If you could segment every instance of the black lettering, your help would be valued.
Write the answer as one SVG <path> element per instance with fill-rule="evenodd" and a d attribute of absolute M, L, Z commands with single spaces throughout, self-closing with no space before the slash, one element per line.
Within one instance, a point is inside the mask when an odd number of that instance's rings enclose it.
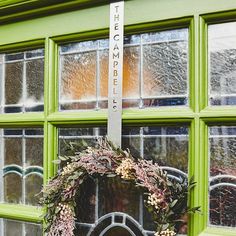
<path fill-rule="evenodd" d="M 119 41 L 119 34 L 115 34 L 117 35 L 114 35 L 113 39 L 116 41 Z"/>

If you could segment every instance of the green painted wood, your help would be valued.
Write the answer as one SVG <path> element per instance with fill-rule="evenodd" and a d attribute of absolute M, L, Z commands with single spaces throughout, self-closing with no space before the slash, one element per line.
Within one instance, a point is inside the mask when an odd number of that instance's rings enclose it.
<path fill-rule="evenodd" d="M 41 222 L 42 220 L 42 209 L 38 207 L 26 206 L 10 204 L 0 204 L 0 218 L 6 218 L 10 219 L 26 221 L 35 222 Z"/>
<path fill-rule="evenodd" d="M 190 98 L 189 107 L 175 107 L 151 109 L 124 109 L 122 117 L 124 125 L 146 125 L 150 124 L 163 125 L 171 125 L 186 124 L 190 126 L 189 145 L 189 176 L 194 176 L 197 183 L 195 188 L 191 191 L 189 200 L 190 206 L 201 206 L 201 214 L 190 215 L 188 235 L 193 236 L 214 236 L 236 235 L 233 229 L 208 226 L 208 125 L 215 124 L 236 124 L 236 110 L 234 106 L 208 107 L 207 62 L 207 24 L 235 20 L 236 14 L 236 0 L 218 0 L 216 5 L 212 0 L 158 0 L 133 0 L 125 3 L 125 33 L 129 34 L 178 28 L 189 27 L 189 86 Z M 44 126 L 44 184 L 55 174 L 56 168 L 52 161 L 57 159 L 58 141 L 58 127 L 67 126 L 106 125 L 107 119 L 107 111 L 103 110 L 82 112 L 78 111 L 72 111 L 58 112 L 58 46 L 62 43 L 108 37 L 109 13 L 109 5 L 103 5 L 105 1 L 101 1 L 97 4 L 92 0 L 58 1 L 58 4 L 51 4 L 53 1 L 32 0 L 28 1 L 19 0 L 0 1 L 0 34 L 5 36 L 0 38 L 0 52 L 8 52 L 41 46 L 45 45 L 45 108 L 44 113 L 10 114 L 0 114 L 0 127 L 19 127 Z M 41 220 L 40 214 L 41 210 L 31 207 L 18 205 L 0 204 L 0 217 L 37 222 Z M 25 6 L 25 10 L 20 10 L 20 6 Z"/>

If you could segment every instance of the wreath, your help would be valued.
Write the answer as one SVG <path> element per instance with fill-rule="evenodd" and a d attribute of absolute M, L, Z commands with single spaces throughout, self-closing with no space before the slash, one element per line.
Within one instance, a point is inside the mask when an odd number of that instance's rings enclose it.
<path fill-rule="evenodd" d="M 44 216 L 45 224 L 45 231 L 48 236 L 74 236 L 76 198 L 79 194 L 80 188 L 84 181 L 90 177 L 94 178 L 98 178 L 102 176 L 112 178 L 117 177 L 123 180 L 131 183 L 143 193 L 145 197 L 145 204 L 148 210 L 151 214 L 156 227 L 155 236 L 171 236 L 175 235 L 174 226 L 187 212 L 195 212 L 198 208 L 187 209 L 187 198 L 189 189 L 194 186 L 193 180 L 188 184 L 187 180 L 182 180 L 181 183 L 173 179 L 168 178 L 167 173 L 160 168 L 158 164 L 147 160 L 134 158 L 128 150 L 122 150 L 116 147 L 110 142 L 101 138 L 98 142 L 97 147 L 87 147 L 87 149 L 81 152 L 77 152 L 72 146 L 75 155 L 59 157 L 61 161 L 66 161 L 66 163 L 42 190 L 43 195 L 40 201 L 43 206 L 46 206 L 46 212 Z"/>

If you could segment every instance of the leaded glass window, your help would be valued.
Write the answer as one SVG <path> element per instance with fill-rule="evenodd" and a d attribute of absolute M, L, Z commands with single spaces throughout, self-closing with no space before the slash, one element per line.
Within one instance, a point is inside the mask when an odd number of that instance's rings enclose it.
<path fill-rule="evenodd" d="M 9 113 L 26 112 L 43 111 L 44 109 L 44 54 L 44 49 L 34 49 L 36 50 L 25 51 L 13 53 L 0 54 L 0 90 L 1 113 Z"/>
<path fill-rule="evenodd" d="M 77 201 L 76 218 L 77 226 L 76 235 L 97 235 L 111 235 L 116 232 L 118 236 L 122 233 L 129 235 L 141 236 L 144 232 L 149 235 L 153 235 L 152 229 L 154 231 L 152 220 L 144 205 L 144 196 L 138 192 L 136 188 L 130 184 L 117 178 L 102 178 L 98 180 L 94 179 L 89 179 L 81 188 L 81 194 Z M 122 144 L 123 148 L 129 148 L 132 154 L 137 157 L 143 156 L 146 159 L 152 160 L 159 163 L 162 167 L 169 175 L 169 177 L 181 182 L 182 180 L 187 178 L 188 170 L 188 126 L 166 126 L 162 127 L 154 126 L 146 127 L 123 127 Z M 59 155 L 72 154 L 68 145 L 72 144 L 77 146 L 79 150 L 83 150 L 86 146 L 95 145 L 97 138 L 106 135 L 106 127 L 99 127 L 95 128 L 92 127 L 88 128 L 59 128 Z M 177 224 L 176 228 L 180 234 L 187 234 L 186 218 L 184 224 Z M 117 226 L 116 229 L 111 227 Z"/>
<path fill-rule="evenodd" d="M 209 189 L 210 193 L 209 198 L 209 224 L 214 225 L 221 226 L 236 227 L 236 164 L 236 126 L 211 126 L 210 129 L 209 146 L 210 144 L 210 159 L 209 180 L 210 184 Z"/>
<path fill-rule="evenodd" d="M 43 230 L 42 231 L 42 226 L 39 224 L 34 223 L 17 221 L 13 220 L 4 219 L 0 219 L 0 236 L 42 236 Z"/>
<path fill-rule="evenodd" d="M 235 21 L 234 22 L 226 23 L 209 25 L 208 31 L 209 69 L 209 76 L 210 80 L 209 83 L 209 87 L 210 105 L 236 105 L 236 30 L 235 32 L 236 25 Z"/>
<path fill-rule="evenodd" d="M 171 106 L 188 105 L 188 29 L 176 29 L 167 31 L 126 36 L 124 40 L 124 57 L 123 80 L 123 108 L 132 107 L 143 108 L 148 107 Z M 60 64 L 60 92 L 59 96 L 60 110 L 93 109 L 98 109 L 107 108 L 108 80 L 108 39 L 88 41 L 62 45 L 59 50 Z"/>
<path fill-rule="evenodd" d="M 5 203 L 20 204 L 34 205 L 38 205 L 39 195 L 38 195 L 41 189 L 43 181 L 43 130 L 40 128 L 12 129 L 8 129 L 0 129 L 0 147 L 1 152 L 0 167 L 0 190 L 1 188 L 0 197 L 0 201 Z"/>

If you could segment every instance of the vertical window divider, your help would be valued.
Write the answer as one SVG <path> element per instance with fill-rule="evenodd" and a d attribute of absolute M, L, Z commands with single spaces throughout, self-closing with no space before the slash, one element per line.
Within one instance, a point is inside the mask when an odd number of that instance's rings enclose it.
<path fill-rule="evenodd" d="M 26 82 L 26 62 L 27 64 L 26 59 L 26 52 L 24 52 L 23 65 L 23 78 L 22 83 L 23 81 L 22 85 L 23 83 L 22 92 L 22 112 L 24 113 L 26 110 L 26 106 L 25 108 L 26 104 L 27 95 Z"/>
<path fill-rule="evenodd" d="M 0 198 L 0 202 L 3 202 L 4 198 L 4 175 L 3 171 L 4 165 L 4 148 L 3 133 L 3 129 L 1 129 L 0 132 L 0 144 L 2 148 L 1 147 L 0 156 L 1 156 L 0 161 L 0 167 L 1 165 L 0 172 L 0 187 L 1 191 Z"/>
<path fill-rule="evenodd" d="M 24 172 L 25 174 L 26 162 L 26 150 L 25 129 L 21 130 L 23 131 L 22 136 L 22 203 L 25 204 L 26 204 L 25 198 L 26 196 L 26 190 L 25 185 L 26 181 L 25 176 Z"/>
<path fill-rule="evenodd" d="M 2 93 L 1 98 L 1 112 L 4 113 L 5 96 L 5 55 L 4 53 L 2 64 L 2 75 L 1 90 L 1 95 Z"/>
<path fill-rule="evenodd" d="M 143 224 L 143 200 L 144 202 L 143 196 L 144 195 L 140 194 L 139 207 L 139 221 L 142 226 Z M 140 127 L 140 154 L 142 155 L 140 155 L 143 159 L 144 157 L 144 144 L 143 131 L 143 127 Z"/>
<path fill-rule="evenodd" d="M 143 108 L 143 50 L 142 35 L 140 38 L 140 56 L 139 61 L 140 59 L 139 68 L 139 89 L 140 99 L 139 108 Z"/>
<path fill-rule="evenodd" d="M 199 42 L 198 38 L 199 28 L 198 15 L 194 15 L 194 17 L 190 20 L 189 31 L 189 41 L 188 45 L 189 59 L 188 73 L 189 77 L 188 86 L 188 93 L 189 103 L 188 103 L 190 107 L 195 112 L 199 112 L 199 100 L 198 102 L 199 94 L 199 80 L 198 82 L 199 74 L 199 69 L 198 71 L 199 63 L 198 59 L 199 51 Z"/>
<path fill-rule="evenodd" d="M 199 78 L 200 88 L 199 93 L 200 111 L 207 107 L 208 103 L 208 68 L 207 61 L 208 63 L 207 42 L 207 26 L 205 21 L 203 17 L 200 16 L 199 19 Z"/>
<path fill-rule="evenodd" d="M 97 41 L 96 59 L 96 110 L 100 109 L 99 108 L 99 104 L 97 103 L 99 103 L 100 89 L 100 60 L 99 62 L 100 57 L 99 42 Z"/>

